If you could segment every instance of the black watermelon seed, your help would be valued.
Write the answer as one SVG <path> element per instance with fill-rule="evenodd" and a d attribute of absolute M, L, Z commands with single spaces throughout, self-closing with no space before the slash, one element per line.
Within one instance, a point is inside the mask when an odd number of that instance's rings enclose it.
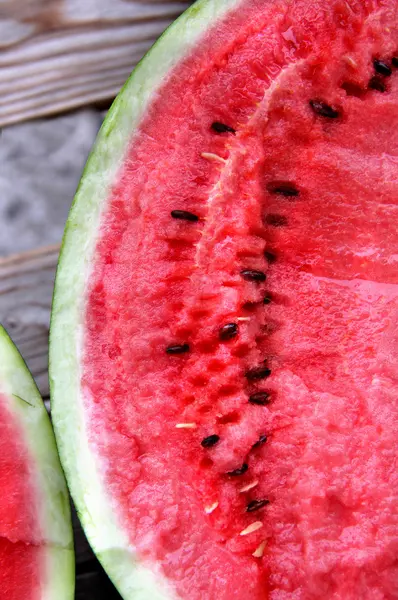
<path fill-rule="evenodd" d="M 392 63 L 394 67 L 398 67 L 398 57 L 393 57 L 392 59 Z"/>
<path fill-rule="evenodd" d="M 328 118 L 334 119 L 339 117 L 339 112 L 324 102 L 319 100 L 310 100 L 309 104 L 314 112 L 318 115 Z"/>
<path fill-rule="evenodd" d="M 232 476 L 240 476 L 247 472 L 248 468 L 248 465 L 245 463 L 243 463 L 242 466 L 232 471 L 228 472 L 227 471 L 227 475 Z"/>
<path fill-rule="evenodd" d="M 391 68 L 385 62 L 378 59 L 375 59 L 373 63 L 376 72 L 381 75 L 384 76 L 389 76 L 393 73 L 392 72 Z"/>
<path fill-rule="evenodd" d="M 378 76 L 375 76 L 370 79 L 368 86 L 369 88 L 380 92 L 383 93 L 386 91 L 386 87 L 384 83 Z"/>
<path fill-rule="evenodd" d="M 282 195 L 288 197 L 296 197 L 299 195 L 299 191 L 293 183 L 280 181 L 276 181 L 266 184 L 267 192 Z"/>
<path fill-rule="evenodd" d="M 253 444 L 252 449 L 254 449 L 260 446 L 266 442 L 268 438 L 267 435 L 263 434 L 259 437 L 258 441 Z"/>
<path fill-rule="evenodd" d="M 172 355 L 176 354 L 180 354 L 188 352 L 190 349 L 189 345 L 186 343 L 182 344 L 177 344 L 171 345 L 166 348 L 166 353 Z"/>
<path fill-rule="evenodd" d="M 282 215 L 276 214 L 271 214 L 273 213 L 266 215 L 265 220 L 266 223 L 274 227 L 280 227 L 285 226 L 289 223 L 286 217 Z"/>
<path fill-rule="evenodd" d="M 266 280 L 266 276 L 264 272 L 257 270 L 253 270 L 247 269 L 241 271 L 241 275 L 245 280 L 250 281 L 263 282 Z"/>
<path fill-rule="evenodd" d="M 263 299 L 263 304 L 270 304 L 272 300 L 272 298 L 270 294 L 268 293 Z"/>
<path fill-rule="evenodd" d="M 235 134 L 236 130 L 233 128 L 223 123 L 217 121 L 212 123 L 211 128 L 211 129 L 217 133 L 230 133 Z"/>
<path fill-rule="evenodd" d="M 257 392 L 255 393 L 250 395 L 249 400 L 250 404 L 260 405 L 262 406 L 270 403 L 270 394 L 266 392 Z"/>
<path fill-rule="evenodd" d="M 172 210 L 171 212 L 171 216 L 175 219 L 185 220 L 188 221 L 193 222 L 197 222 L 199 219 L 199 217 L 193 213 L 183 210 Z"/>
<path fill-rule="evenodd" d="M 275 254 L 269 251 L 264 251 L 264 256 L 268 262 L 269 263 L 271 264 L 276 262 L 277 258 Z"/>
<path fill-rule="evenodd" d="M 265 499 L 263 500 L 254 500 L 250 502 L 249 503 L 246 508 L 247 513 L 248 512 L 253 512 L 258 510 L 269 504 L 269 500 Z"/>
<path fill-rule="evenodd" d="M 215 445 L 220 439 L 221 438 L 217 435 L 215 434 L 208 436 L 201 441 L 201 443 L 202 447 L 207 448 L 209 448 Z"/>
<path fill-rule="evenodd" d="M 238 333 L 238 325 L 234 323 L 229 323 L 220 328 L 219 333 L 219 339 L 222 341 L 226 341 L 231 339 L 235 337 Z"/>
<path fill-rule="evenodd" d="M 247 371 L 245 375 L 248 380 L 259 380 L 267 378 L 271 375 L 271 370 L 265 366 L 261 365 L 250 369 Z"/>

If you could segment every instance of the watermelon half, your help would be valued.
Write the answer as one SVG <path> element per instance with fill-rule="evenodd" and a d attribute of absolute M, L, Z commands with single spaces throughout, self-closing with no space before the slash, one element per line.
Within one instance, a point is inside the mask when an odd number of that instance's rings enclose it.
<path fill-rule="evenodd" d="M 110 111 L 89 160 L 67 224 L 56 282 L 51 331 L 51 378 L 54 422 L 63 465 L 88 538 L 125 600 L 294 600 L 389 600 L 398 598 L 398 477 L 397 473 L 398 383 L 398 3 L 394 0 L 206 0 L 196 3 L 164 35 L 135 70 Z"/>
<path fill-rule="evenodd" d="M 72 600 L 74 596 L 74 554 L 68 495 L 55 444 L 54 436 L 47 413 L 35 384 L 20 354 L 4 329 L 0 326 L 0 561 L 0 600 Z"/>

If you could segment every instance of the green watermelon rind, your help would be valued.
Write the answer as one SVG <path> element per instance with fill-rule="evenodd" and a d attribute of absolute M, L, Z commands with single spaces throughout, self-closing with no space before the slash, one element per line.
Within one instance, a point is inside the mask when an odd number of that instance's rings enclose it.
<path fill-rule="evenodd" d="M 32 476 L 36 483 L 36 488 L 40 496 L 37 500 L 40 511 L 40 542 L 45 546 L 43 555 L 45 562 L 44 572 L 38 575 L 42 584 L 40 600 L 73 600 L 75 573 L 72 528 L 68 493 L 57 451 L 54 435 L 47 412 L 35 383 L 21 355 L 4 328 L 0 324 L 0 389 L 2 400 L 7 402 L 7 411 L 18 424 L 31 461 Z M 37 543 L 37 540 L 21 540 Z"/>
<path fill-rule="evenodd" d="M 50 381 L 53 423 L 61 459 L 73 499 L 86 534 L 94 551 L 125 600 L 169 600 L 178 598 L 154 563 L 150 565 L 140 563 L 112 506 L 101 476 L 98 458 L 88 445 L 85 426 L 83 402 L 79 384 L 80 378 L 79 356 L 82 345 L 84 322 L 85 287 L 98 238 L 101 215 L 106 205 L 107 196 L 121 166 L 132 138 L 152 99 L 170 72 L 193 48 L 203 35 L 243 0 L 201 0 L 193 5 L 170 26 L 135 69 L 113 104 L 99 134 L 86 166 L 67 221 L 59 261 L 54 292 L 50 336 Z"/>

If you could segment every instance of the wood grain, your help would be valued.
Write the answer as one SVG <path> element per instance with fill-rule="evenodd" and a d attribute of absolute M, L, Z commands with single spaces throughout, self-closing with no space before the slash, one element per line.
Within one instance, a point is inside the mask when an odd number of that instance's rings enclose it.
<path fill-rule="evenodd" d="M 156 0 L 4 0 L 0 4 L 0 126 L 31 118 L 55 113 L 83 105 L 113 98 L 117 93 L 134 66 L 172 20 L 191 3 L 187 0 L 174 1 Z"/>
<path fill-rule="evenodd" d="M 7 328 L 25 359 L 44 397 L 48 399 L 48 378 L 47 374 L 48 354 L 48 335 L 53 285 L 59 250 L 59 245 L 44 248 L 0 260 L 0 322 Z M 82 530 L 75 511 L 73 511 L 73 523 L 76 558 L 76 600 L 120 600 L 120 597 L 108 579 L 91 550 Z"/>

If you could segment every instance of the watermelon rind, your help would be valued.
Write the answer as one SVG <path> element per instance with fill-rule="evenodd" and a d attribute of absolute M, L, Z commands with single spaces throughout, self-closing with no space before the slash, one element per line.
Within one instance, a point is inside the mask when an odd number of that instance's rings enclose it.
<path fill-rule="evenodd" d="M 58 455 L 54 436 L 49 417 L 36 385 L 23 359 L 5 329 L 0 324 L 0 389 L 2 401 L 7 401 L 7 411 L 15 420 L 23 437 L 23 443 L 27 449 L 36 488 L 41 497 L 35 499 L 40 511 L 39 518 L 40 542 L 43 546 L 45 564 L 42 573 L 38 574 L 41 581 L 41 591 L 40 600 L 72 600 L 74 593 L 75 572 L 72 530 L 69 499 L 65 481 Z"/>
<path fill-rule="evenodd" d="M 134 135 L 152 100 L 172 69 L 191 52 L 202 36 L 230 11 L 240 4 L 243 0 L 201 0 L 193 5 L 171 25 L 138 65 L 113 104 L 99 134 L 86 166 L 67 221 L 58 266 L 53 301 L 50 338 L 50 378 L 52 415 L 59 452 L 71 493 L 84 529 L 91 545 L 115 585 L 126 600 L 168 600 L 178 598 L 157 567 L 140 562 L 117 516 L 103 478 L 98 458 L 88 444 L 83 400 L 80 387 L 80 359 L 84 333 L 85 292 L 98 236 L 101 217 L 111 188 L 116 179 Z"/>

